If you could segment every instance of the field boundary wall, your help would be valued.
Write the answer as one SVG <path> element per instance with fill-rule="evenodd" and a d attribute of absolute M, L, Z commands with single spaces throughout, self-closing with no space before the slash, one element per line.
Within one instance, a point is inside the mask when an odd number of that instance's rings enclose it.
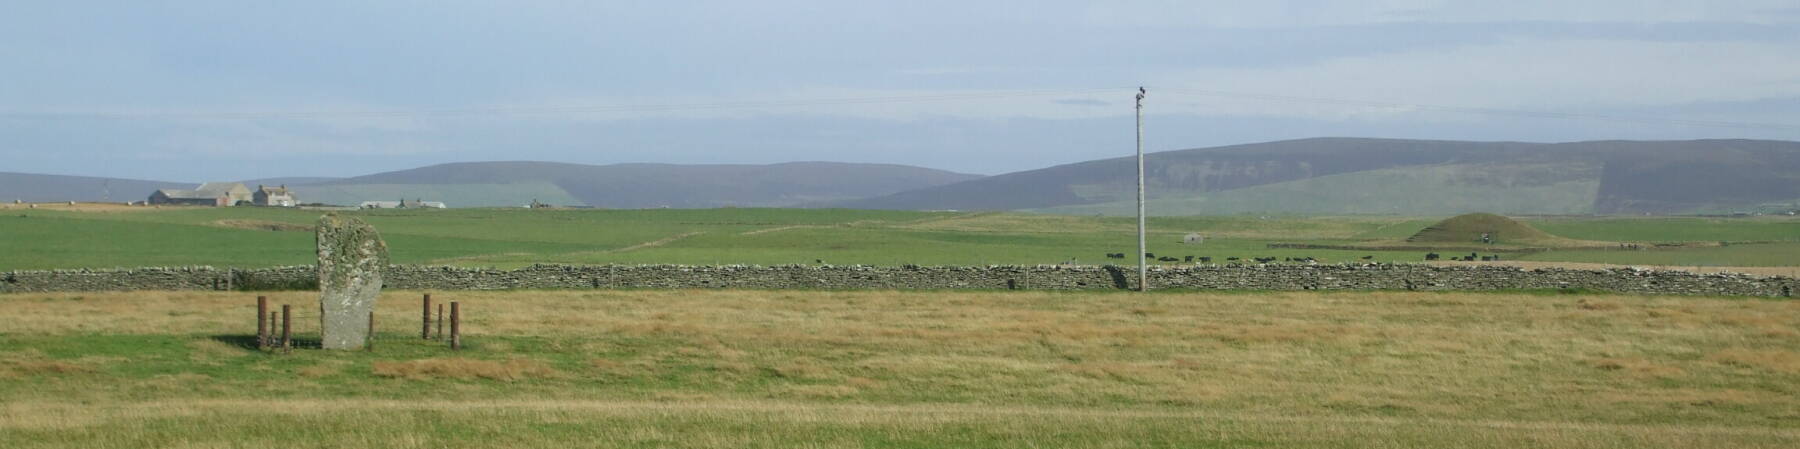
<path fill-rule="evenodd" d="M 673 289 L 735 288 L 758 289 L 942 289 L 1105 290 L 1136 288 L 1136 269 L 1112 266 L 882 266 L 785 265 L 781 266 L 585 265 L 535 265 L 513 270 L 435 266 L 395 265 L 384 271 L 385 288 L 425 290 L 583 289 L 628 288 Z M 1376 264 L 1308 265 L 1273 264 L 1269 265 L 1212 265 L 1185 267 L 1154 267 L 1148 270 L 1152 289 L 1243 290 L 1375 290 L 1466 291 L 1580 289 L 1622 293 L 1725 296 L 1792 297 L 1800 288 L 1800 280 L 1790 277 L 1761 277 L 1741 274 L 1621 269 L 1595 270 L 1493 266 L 1439 266 L 1415 264 Z M 0 293 L 165 290 L 316 290 L 316 271 L 312 265 L 250 269 L 186 267 L 20 271 L 0 272 Z"/>

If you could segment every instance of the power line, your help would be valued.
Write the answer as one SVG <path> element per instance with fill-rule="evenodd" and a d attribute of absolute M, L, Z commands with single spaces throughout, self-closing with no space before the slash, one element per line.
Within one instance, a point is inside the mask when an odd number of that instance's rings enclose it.
<path fill-rule="evenodd" d="M 848 105 L 971 101 L 1112 92 L 1131 89 L 1131 87 L 1031 90 L 1007 90 L 950 94 L 821 98 L 789 100 L 639 104 L 521 107 L 492 106 L 488 107 L 394 110 L 175 112 L 0 112 L 0 119 L 21 120 L 79 120 L 83 119 L 126 120 L 161 119 L 222 120 L 419 117 L 438 117 L 662 112 L 773 108 L 789 108 Z M 1295 103 L 1390 108 L 1497 116 L 1567 120 L 1588 120 L 1630 123 L 1793 131 L 1800 131 L 1800 125 L 1777 123 L 1685 119 L 1439 105 L 1383 101 L 1252 93 L 1180 88 L 1160 88 L 1167 94 Z"/>
<path fill-rule="evenodd" d="M 956 94 L 824 98 L 797 100 L 718 102 L 635 105 L 606 105 L 519 107 L 493 107 L 403 110 L 333 111 L 258 111 L 236 112 L 77 112 L 65 113 L 0 112 L 0 118 L 27 120 L 92 119 L 216 119 L 225 120 L 359 117 L 458 116 L 483 115 L 517 115 L 676 111 L 769 108 L 896 103 L 962 101 L 1064 95 L 1124 90 L 1128 88 L 1088 88 L 1080 89 L 996 91 Z"/>
<path fill-rule="evenodd" d="M 1346 99 L 1246 93 L 1176 88 L 1165 88 L 1160 91 L 1181 95 L 1232 98 L 1301 103 L 1402 108 L 1443 112 L 1549 119 L 1579 119 L 1648 124 L 1667 124 L 1689 126 L 1719 127 L 1784 130 L 1800 130 L 1800 125 L 1751 122 L 1679 119 L 1655 117 L 1640 117 L 1599 114 L 1468 107 Z"/>

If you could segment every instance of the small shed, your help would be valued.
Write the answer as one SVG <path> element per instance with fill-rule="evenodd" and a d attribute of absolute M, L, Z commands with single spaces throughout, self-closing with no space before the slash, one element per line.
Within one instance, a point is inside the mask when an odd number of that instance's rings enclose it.
<path fill-rule="evenodd" d="M 1183 238 L 1182 243 L 1187 244 L 1200 244 L 1204 242 L 1204 238 L 1201 234 L 1195 233 L 1188 233 Z"/>

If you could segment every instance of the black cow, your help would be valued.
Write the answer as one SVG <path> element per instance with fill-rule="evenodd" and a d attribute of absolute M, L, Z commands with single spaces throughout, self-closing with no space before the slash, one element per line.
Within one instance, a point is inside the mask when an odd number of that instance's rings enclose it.
<path fill-rule="evenodd" d="M 1425 260 L 1430 261 L 1438 260 L 1440 257 L 1439 253 L 1432 252 L 1425 255 Z"/>
<path fill-rule="evenodd" d="M 1184 257 L 1184 262 L 1193 262 L 1196 256 L 1188 255 Z"/>
<path fill-rule="evenodd" d="M 1200 256 L 1199 259 L 1201 263 L 1210 263 L 1212 259 L 1210 256 Z"/>

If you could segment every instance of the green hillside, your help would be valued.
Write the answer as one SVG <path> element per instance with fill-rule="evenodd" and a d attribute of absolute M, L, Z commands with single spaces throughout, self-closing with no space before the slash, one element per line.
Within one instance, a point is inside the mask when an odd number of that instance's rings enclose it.
<path fill-rule="evenodd" d="M 1347 138 L 1319 138 L 1150 153 L 1144 158 L 1151 213 L 1166 215 L 1263 213 L 1290 214 L 1400 214 L 1449 215 L 1477 211 L 1511 214 L 1681 214 L 1776 210 L 1800 197 L 1800 142 L 1739 140 L 1652 141 L 1605 141 L 1562 143 L 1476 142 Z M 1134 215 L 1136 160 L 1128 157 L 1083 162 L 1001 175 L 879 197 L 834 203 L 842 207 L 931 210 L 1026 210 L 1052 213 Z"/>
<path fill-rule="evenodd" d="M 1595 164 L 1552 165 L 1548 164 L 1482 164 L 1478 165 L 1441 165 L 1362 171 L 1211 192 L 1169 192 L 1153 184 L 1151 198 L 1146 207 L 1149 214 L 1163 216 L 1274 213 L 1424 215 L 1492 210 L 1521 214 L 1590 214 L 1599 187 L 1598 168 Z M 1032 212 L 1081 215 L 1135 215 L 1135 200 L 1129 200 L 1028 210 Z"/>
<path fill-rule="evenodd" d="M 68 201 L 91 202 L 107 201 L 112 202 L 143 201 L 157 189 L 194 189 L 198 183 L 173 182 L 81 176 L 52 175 L 0 172 L 0 202 L 22 201 L 27 202 L 59 202 Z"/>
<path fill-rule="evenodd" d="M 384 186 L 379 188 L 361 187 L 382 194 L 405 189 L 393 186 L 415 186 L 468 196 L 441 196 L 454 207 L 469 205 L 523 205 L 535 198 L 548 203 L 629 209 L 644 208 L 785 207 L 874 196 L 974 179 L 980 176 L 903 165 L 806 162 L 759 165 L 707 165 L 639 164 L 592 165 L 544 162 L 474 162 L 445 164 L 348 178 L 304 187 L 308 189 L 343 186 Z M 389 199 L 389 195 L 363 199 Z"/>

